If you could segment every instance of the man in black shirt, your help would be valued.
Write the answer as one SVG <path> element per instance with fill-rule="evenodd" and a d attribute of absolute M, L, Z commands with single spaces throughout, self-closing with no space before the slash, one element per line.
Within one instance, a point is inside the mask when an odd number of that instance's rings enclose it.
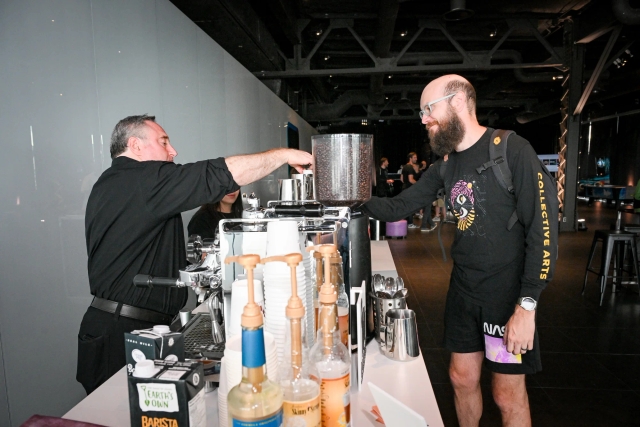
<path fill-rule="evenodd" d="M 403 185 L 402 187 L 403 191 L 407 190 L 417 182 L 418 175 L 417 174 L 417 154 L 414 152 L 410 152 L 407 156 L 408 162 L 402 167 L 401 178 Z M 406 219 L 408 228 L 418 228 L 418 226 L 413 224 L 413 215 L 416 211 L 411 213 Z"/>
<path fill-rule="evenodd" d="M 389 178 L 388 173 L 388 167 L 389 163 L 387 157 L 383 157 L 380 159 L 376 183 L 376 195 L 379 197 L 390 197 L 392 194 L 394 180 Z"/>
<path fill-rule="evenodd" d="M 132 280 L 137 273 L 161 277 L 179 277 L 179 270 L 187 266 L 183 226 L 180 213 L 207 203 L 219 201 L 227 194 L 237 190 L 242 186 L 260 179 L 287 162 L 301 171 L 303 165 L 313 163 L 310 153 L 288 149 L 275 149 L 260 153 L 207 160 L 183 165 L 172 162 L 177 153 L 163 128 L 155 122 L 155 116 L 129 116 L 117 123 L 111 139 L 112 166 L 104 171 L 93 187 L 87 203 L 85 223 L 90 291 L 95 296 L 82 321 L 79 333 L 77 379 L 89 394 L 125 365 L 124 332 L 152 327 L 157 324 L 168 324 L 187 300 L 187 289 L 156 287 L 152 289 L 134 287 Z"/>
<path fill-rule="evenodd" d="M 489 144 L 500 144 L 499 138 L 489 141 L 493 130 L 480 126 L 475 115 L 476 96 L 473 86 L 461 76 L 447 75 L 432 81 L 424 90 L 421 97 L 421 118 L 428 131 L 431 145 L 436 154 L 447 157 L 446 167 L 442 168 L 442 159 L 429 168 L 417 183 L 393 199 L 372 198 L 363 208 L 373 218 L 385 221 L 394 221 L 435 200 L 439 189 L 443 187 L 458 219 L 456 235 L 451 251 L 454 262 L 445 310 L 444 345 L 451 351 L 450 378 L 454 389 L 457 414 L 460 426 L 477 426 L 482 413 L 480 378 L 482 363 L 492 372 L 493 397 L 501 412 L 503 425 L 531 426 L 531 420 L 524 375 L 542 370 L 535 323 L 535 309 L 541 292 L 552 277 L 557 253 L 557 219 L 552 216 L 558 201 L 546 194 L 555 194 L 545 177 L 546 172 L 529 143 L 513 133 L 508 139 L 506 159 L 513 176 L 514 195 L 508 194 L 491 170 L 480 174 L 476 168 L 490 161 Z M 506 226 L 515 210 L 518 220 L 509 231 Z"/>

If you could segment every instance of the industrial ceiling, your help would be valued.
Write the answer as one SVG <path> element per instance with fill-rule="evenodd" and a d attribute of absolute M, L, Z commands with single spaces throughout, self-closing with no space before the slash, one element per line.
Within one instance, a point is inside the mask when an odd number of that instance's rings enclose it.
<path fill-rule="evenodd" d="M 571 73 L 571 67 L 582 62 L 583 90 L 579 112 L 594 117 L 637 105 L 640 86 L 640 71 L 634 49 L 640 21 L 640 5 L 628 0 L 444 0 L 171 0 L 174 4 L 233 56 L 309 122 L 319 127 L 330 124 L 371 121 L 418 121 L 420 92 L 430 80 L 443 74 L 456 73 L 467 77 L 476 87 L 478 95 L 478 118 L 485 124 L 528 123 L 560 112 L 561 99 L 566 92 L 563 86 Z M 577 45 L 583 45 L 584 60 L 576 62 L 574 57 Z"/>

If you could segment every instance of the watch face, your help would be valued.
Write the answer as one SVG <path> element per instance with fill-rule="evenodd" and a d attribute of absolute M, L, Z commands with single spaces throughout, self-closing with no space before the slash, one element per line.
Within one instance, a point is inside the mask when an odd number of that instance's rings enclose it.
<path fill-rule="evenodd" d="M 530 311 L 535 309 L 536 305 L 536 301 L 531 298 L 527 297 L 523 298 L 522 298 L 520 302 L 520 306 L 526 310 Z"/>

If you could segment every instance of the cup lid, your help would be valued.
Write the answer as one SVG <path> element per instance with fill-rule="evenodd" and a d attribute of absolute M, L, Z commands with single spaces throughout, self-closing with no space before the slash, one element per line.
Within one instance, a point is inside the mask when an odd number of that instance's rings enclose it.
<path fill-rule="evenodd" d="M 145 359 L 136 363 L 135 368 L 133 375 L 134 377 L 143 378 L 149 378 L 156 374 L 159 371 L 156 368 L 153 360 Z"/>
<path fill-rule="evenodd" d="M 153 333 L 154 332 L 161 335 L 168 334 L 171 332 L 170 329 L 171 328 L 167 325 L 154 325 L 153 329 Z"/>

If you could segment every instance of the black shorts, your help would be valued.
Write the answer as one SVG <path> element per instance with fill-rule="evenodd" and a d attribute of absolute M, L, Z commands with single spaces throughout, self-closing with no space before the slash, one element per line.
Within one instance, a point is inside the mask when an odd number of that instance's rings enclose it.
<path fill-rule="evenodd" d="M 515 355 L 508 353 L 503 343 L 504 327 L 514 312 L 516 301 L 508 302 L 497 307 L 485 307 L 470 302 L 459 293 L 450 288 L 447 295 L 444 326 L 444 347 L 455 353 L 469 353 L 481 351 L 485 354 L 484 362 L 489 371 L 506 374 L 531 374 L 542 370 L 537 330 L 535 331 L 533 348 L 522 355 Z"/>

